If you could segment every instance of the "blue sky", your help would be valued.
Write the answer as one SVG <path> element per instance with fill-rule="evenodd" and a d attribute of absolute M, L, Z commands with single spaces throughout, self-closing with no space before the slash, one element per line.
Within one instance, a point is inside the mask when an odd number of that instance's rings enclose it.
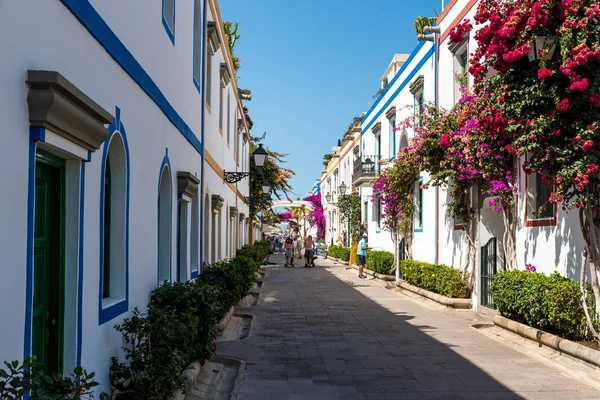
<path fill-rule="evenodd" d="M 234 49 L 242 67 L 238 70 L 239 87 L 252 90 L 252 100 L 246 103 L 254 123 L 252 134 L 258 136 L 267 131 L 265 143 L 271 149 L 288 154 L 287 165 L 296 172 L 292 185 L 296 193 L 303 197 L 312 187 L 323 167 L 322 158 L 342 136 L 353 117 L 367 111 L 379 86 L 379 80 L 395 53 L 410 53 L 417 43 L 413 23 L 417 15 L 434 16 L 434 10 L 441 13 L 441 0 L 229 0 L 219 0 L 223 21 L 238 21 L 240 37 Z"/>

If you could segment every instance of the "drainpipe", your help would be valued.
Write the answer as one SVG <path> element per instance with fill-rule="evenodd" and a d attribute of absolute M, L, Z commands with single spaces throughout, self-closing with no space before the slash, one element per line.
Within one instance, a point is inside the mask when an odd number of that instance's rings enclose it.
<path fill-rule="evenodd" d="M 436 186 L 435 197 L 435 250 L 435 256 L 434 263 L 438 265 L 439 255 L 439 186 Z M 437 34 L 435 34 L 435 39 L 433 44 L 434 52 L 434 106 L 438 109 L 438 90 L 437 92 L 438 84 L 438 67 L 439 69 L 438 60 L 438 41 Z M 441 29 L 437 26 L 438 31 Z"/>
<path fill-rule="evenodd" d="M 205 100 L 204 98 L 205 94 L 205 80 L 206 48 L 206 38 L 204 35 L 205 30 L 203 28 L 202 43 L 201 50 L 203 55 L 202 58 L 202 69 L 201 98 L 201 141 L 202 145 L 201 152 L 201 159 L 200 188 L 199 192 L 200 198 L 200 208 L 199 217 L 200 229 L 199 231 L 201 240 L 200 241 L 201 244 L 199 250 L 200 259 L 199 263 L 198 274 L 201 274 L 203 269 L 205 256 L 204 251 L 204 244 L 207 239 L 204 234 L 204 207 L 210 206 L 204 204 L 205 193 L 204 188 L 205 141 L 204 126 L 205 108 L 204 104 Z M 204 0 L 203 9 L 203 27 L 206 27 L 206 18 L 207 1 Z"/>
<path fill-rule="evenodd" d="M 438 35 L 441 34 L 441 28 L 438 26 L 426 26 L 423 31 L 425 33 L 417 35 L 417 39 L 420 41 L 430 41 L 433 43 L 434 71 L 434 107 L 438 108 L 438 86 L 437 82 L 438 76 Z M 439 187 L 436 185 L 435 196 L 435 240 L 435 252 L 434 263 L 437 264 L 439 256 Z"/>

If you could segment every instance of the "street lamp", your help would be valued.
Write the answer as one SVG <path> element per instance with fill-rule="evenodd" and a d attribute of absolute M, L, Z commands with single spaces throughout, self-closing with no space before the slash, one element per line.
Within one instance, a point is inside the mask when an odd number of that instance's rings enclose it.
<path fill-rule="evenodd" d="M 269 194 L 271 190 L 270 184 L 266 181 L 264 181 L 262 185 L 262 190 L 263 194 Z"/>
<path fill-rule="evenodd" d="M 529 61 L 540 60 L 543 58 L 546 60 L 550 60 L 553 56 L 556 48 L 556 38 L 551 36 L 537 36 L 531 42 L 531 48 L 528 57 Z M 544 56 L 543 51 L 547 47 L 548 51 Z"/>
<path fill-rule="evenodd" d="M 339 189 L 340 195 L 344 195 L 346 191 L 347 187 L 344 183 L 343 181 L 339 187 Z"/>
<path fill-rule="evenodd" d="M 258 168 L 262 168 L 264 166 L 266 159 L 267 155 L 267 151 L 264 149 L 262 144 L 259 144 L 259 147 L 254 151 L 253 156 L 255 163 L 255 164 Z"/>
<path fill-rule="evenodd" d="M 330 193 L 327 193 L 325 197 L 328 203 L 329 202 L 330 202 L 332 197 Z"/>
<path fill-rule="evenodd" d="M 264 149 L 262 144 L 259 144 L 259 147 L 253 152 L 252 156 L 254 160 L 255 165 L 260 171 L 264 166 L 268 152 Z M 230 183 L 232 184 L 238 182 L 244 178 L 249 176 L 251 172 L 228 172 L 224 170 L 224 182 Z"/>

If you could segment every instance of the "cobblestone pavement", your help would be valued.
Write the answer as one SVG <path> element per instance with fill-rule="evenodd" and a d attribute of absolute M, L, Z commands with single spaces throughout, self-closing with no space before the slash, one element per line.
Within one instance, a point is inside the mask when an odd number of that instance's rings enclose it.
<path fill-rule="evenodd" d="M 475 313 L 448 311 L 426 306 L 416 301 L 387 289 L 372 279 L 357 279 L 357 272 L 318 257 L 316 268 L 304 269 L 296 259 L 296 269 L 282 268 L 283 257 L 274 254 L 270 259 L 280 265 L 268 266 L 257 306 L 235 310 L 254 315 L 249 337 L 243 340 L 220 343 L 217 354 L 246 359 L 247 365 L 239 396 L 240 400 L 336 399 L 600 399 L 600 392 L 582 382 L 562 374 L 557 370 L 491 339 L 468 326 L 479 316 Z"/>

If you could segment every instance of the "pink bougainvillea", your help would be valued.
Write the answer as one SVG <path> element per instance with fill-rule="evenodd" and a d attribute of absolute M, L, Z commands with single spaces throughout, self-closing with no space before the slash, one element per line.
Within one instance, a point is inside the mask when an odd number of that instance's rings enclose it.
<path fill-rule="evenodd" d="M 317 237 L 323 239 L 325 235 L 326 220 L 324 212 L 321 201 L 321 192 L 313 195 L 305 197 L 303 200 L 311 202 L 313 207 L 312 211 L 308 215 L 311 222 L 311 226 L 317 226 Z"/>

